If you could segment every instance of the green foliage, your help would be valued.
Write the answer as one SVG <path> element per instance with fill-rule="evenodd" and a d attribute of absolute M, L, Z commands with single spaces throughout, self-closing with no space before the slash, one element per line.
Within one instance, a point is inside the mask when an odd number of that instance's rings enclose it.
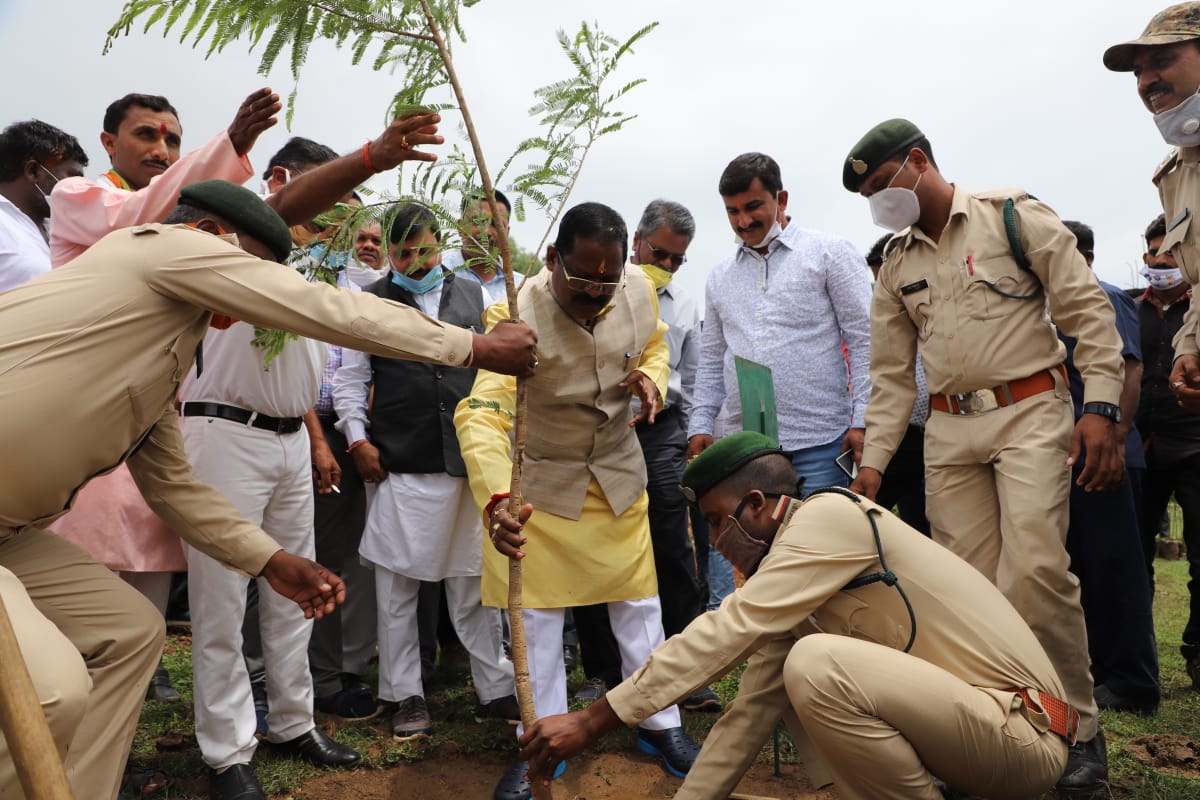
<path fill-rule="evenodd" d="M 573 38 L 560 29 L 557 34 L 560 47 L 575 70 L 570 78 L 551 83 L 534 91 L 537 102 L 528 112 L 540 121 L 543 132 L 522 141 L 497 174 L 497 181 L 502 181 L 519 158 L 535 157 L 508 181 L 523 200 L 518 215 L 524 215 L 523 199 L 527 197 L 551 217 L 547 235 L 567 202 L 588 153 L 599 138 L 619 131 L 636 117 L 616 109 L 617 102 L 645 80 L 638 79 L 625 84 L 615 91 L 606 92 L 605 87 L 615 72 L 621 58 L 659 24 L 654 22 L 644 26 L 623 42 L 602 32 L 597 25 L 584 22 Z M 544 236 L 534 253 L 541 253 Z"/>
<path fill-rule="evenodd" d="M 282 59 L 297 83 L 313 42 L 324 39 L 349 52 L 352 64 L 369 64 L 373 70 L 403 71 L 402 86 L 387 105 L 387 119 L 415 109 L 447 110 L 458 106 L 433 101 L 445 96 L 452 68 L 448 61 L 453 45 L 466 41 L 460 18 L 460 9 L 475 5 L 479 0 L 149 0 L 129 0 L 108 32 L 105 52 L 140 23 L 142 33 L 160 26 L 164 36 L 177 31 L 180 43 L 206 44 L 206 58 L 241 40 L 260 53 L 259 73 L 266 74 Z M 572 69 L 570 76 L 537 89 L 530 114 L 538 120 L 540 132 L 523 140 L 497 173 L 497 185 L 509 174 L 514 216 L 524 220 L 528 203 L 545 213 L 550 221 L 532 256 L 522 258 L 523 271 L 537 272 L 539 254 L 569 197 L 590 150 L 599 138 L 614 133 L 636 117 L 618 110 L 617 103 L 643 80 L 631 80 L 615 90 L 608 90 L 622 58 L 658 24 L 647 24 L 623 42 L 584 22 L 573 37 L 560 29 L 557 40 Z M 438 216 L 443 230 L 454 234 L 443 242 L 447 249 L 457 246 L 453 239 L 468 236 L 459 219 L 457 199 L 479 192 L 484 183 L 475 159 L 456 143 L 434 163 L 400 169 L 397 187 L 401 195 L 420 199 Z M 487 261 L 500 268 L 500 243 L 483 240 L 474 249 L 491 255 L 474 258 L 467 266 Z M 287 97 L 287 121 L 290 126 L 297 98 L 295 87 Z M 364 218 L 356 217 L 345 225 L 349 240 Z M 378 217 L 386 206 L 380 203 L 375 212 Z"/>
<path fill-rule="evenodd" d="M 424 95 L 447 84 L 446 72 L 433 38 L 429 33 L 424 3 L 419 0 L 128 0 L 117 21 L 110 28 L 105 46 L 105 53 L 119 36 L 129 35 L 136 20 L 144 18 L 142 33 L 161 24 L 164 36 L 178 28 L 180 43 L 190 42 L 194 48 L 207 40 L 206 58 L 242 39 L 261 51 L 259 72 L 266 76 L 281 58 L 285 60 L 294 79 L 298 80 L 310 47 L 317 38 L 331 41 L 339 48 L 349 48 L 353 64 L 361 64 L 373 48 L 376 53 L 370 61 L 373 70 L 406 68 L 406 80 L 389 105 L 394 113 L 427 106 Z M 458 17 L 459 3 L 454 0 L 429 0 L 427 4 L 440 29 L 464 39 Z M 290 115 L 295 92 L 288 98 Z"/>

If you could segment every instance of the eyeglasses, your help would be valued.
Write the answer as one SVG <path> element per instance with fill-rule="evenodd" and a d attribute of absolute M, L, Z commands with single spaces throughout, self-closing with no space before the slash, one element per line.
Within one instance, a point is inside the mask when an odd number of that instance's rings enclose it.
<path fill-rule="evenodd" d="M 571 275 L 567 269 L 560 253 L 556 255 L 562 269 L 568 288 L 575 292 L 589 293 L 594 292 L 601 296 L 612 296 L 625 284 L 625 276 L 623 272 L 620 281 L 612 282 L 596 281 Z"/>
<path fill-rule="evenodd" d="M 655 247 L 648 242 L 643 240 L 640 244 L 649 249 L 652 256 L 653 262 L 658 263 L 669 259 L 669 263 L 676 269 L 682 266 L 687 260 L 686 254 L 676 254 L 661 248 Z"/>

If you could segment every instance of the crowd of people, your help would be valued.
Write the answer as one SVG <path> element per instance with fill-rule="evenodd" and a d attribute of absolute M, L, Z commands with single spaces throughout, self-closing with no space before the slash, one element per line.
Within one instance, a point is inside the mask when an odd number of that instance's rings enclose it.
<path fill-rule="evenodd" d="M 458 647 L 468 662 L 478 721 L 515 725 L 520 754 L 493 787 L 496 800 L 524 800 L 599 735 L 620 725 L 637 725 L 636 747 L 684 780 L 677 797 L 726 798 L 779 721 L 789 726 L 809 780 L 851 798 L 1025 796 L 1052 788 L 1085 798 L 1103 790 L 1109 773 L 1100 709 L 1156 714 L 1161 696 L 1152 608 L 1155 547 L 1171 497 L 1181 506 L 1192 579 L 1182 652 L 1192 684 L 1200 690 L 1200 311 L 1190 304 L 1200 265 L 1190 206 L 1200 202 L 1200 2 L 1160 11 L 1139 38 L 1108 49 L 1104 65 L 1137 76 L 1139 93 L 1174 152 L 1155 175 L 1165 210 L 1145 228 L 1145 290 L 1121 290 L 1094 276 L 1094 232 L 1018 189 L 974 193 L 946 178 L 922 129 L 904 118 L 878 123 L 847 151 L 842 185 L 863 197 L 886 235 L 868 247 L 794 222 L 779 162 L 762 152 L 732 158 L 716 183 L 738 245 L 708 273 L 703 307 L 678 284 L 697 225 L 684 203 L 651 199 L 632 230 L 613 207 L 586 201 L 567 209 L 536 273 L 516 276 L 523 322 L 510 322 L 497 246 L 513 207 L 503 192 L 466 191 L 453 233 L 424 197 L 395 200 L 363 215 L 355 189 L 373 173 L 436 157 L 438 114 L 408 113 L 349 155 L 297 136 L 269 158 L 256 193 L 249 153 L 281 109 L 269 88 L 247 97 L 227 130 L 185 156 L 179 114 L 165 97 L 130 93 L 108 106 L 100 137 L 112 168 L 94 180 L 77 138 L 38 119 L 0 131 L 0 327 L 0 407 L 21 423 L 4 440 L 25 461 L 6 470 L 0 505 L 0 589 L 76 797 L 140 796 L 165 778 L 126 762 L 143 697 L 180 702 L 160 658 L 172 574 L 185 573 L 192 637 L 195 732 L 214 800 L 264 798 L 251 764 L 258 745 L 320 765 L 352 768 L 361 755 L 315 725 L 315 712 L 360 721 L 386 714 L 396 740 L 430 735 L 438 723 L 425 698 L 441 657 Z M 520 726 L 506 614 L 509 559 L 524 561 L 523 624 L 538 724 Z M 738 360 L 769 368 L 779 435 L 764 435 L 758 410 L 741 407 Z M 711 683 L 745 661 L 739 693 L 700 746 L 683 730 L 681 713 L 723 710 Z M 518 377 L 527 381 L 523 506 L 508 502 Z M 22 797 L 16 766 L 0 739 L 0 795 Z M 569 715 L 567 679 L 578 651 L 586 680 Z"/>

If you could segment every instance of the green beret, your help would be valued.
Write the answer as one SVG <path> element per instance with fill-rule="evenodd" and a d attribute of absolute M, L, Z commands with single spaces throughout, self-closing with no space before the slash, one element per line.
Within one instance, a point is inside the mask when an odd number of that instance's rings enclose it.
<path fill-rule="evenodd" d="M 1152 18 L 1139 38 L 1109 47 L 1103 55 L 1103 63 L 1109 70 L 1121 72 L 1133 71 L 1133 59 L 1139 47 L 1169 44 L 1200 38 L 1200 2 L 1187 2 L 1174 5 L 1161 11 Z"/>
<path fill-rule="evenodd" d="M 910 121 L 898 118 L 880 123 L 873 128 L 856 143 L 847 157 L 843 166 L 843 184 L 848 191 L 857 192 L 868 175 L 883 163 L 902 153 L 906 153 L 924 134 Z"/>
<path fill-rule="evenodd" d="M 695 503 L 700 497 L 726 478 L 738 471 L 747 463 L 765 455 L 782 453 L 782 449 L 778 443 L 763 434 L 750 431 L 742 431 L 719 439 L 688 464 L 682 476 L 681 491 L 689 502 Z"/>
<path fill-rule="evenodd" d="M 221 180 L 209 180 L 187 185 L 181 190 L 179 202 L 216 214 L 235 226 L 241 231 L 265 244 L 280 262 L 285 261 L 292 249 L 292 239 L 288 227 L 279 214 L 253 192 L 243 187 Z"/>

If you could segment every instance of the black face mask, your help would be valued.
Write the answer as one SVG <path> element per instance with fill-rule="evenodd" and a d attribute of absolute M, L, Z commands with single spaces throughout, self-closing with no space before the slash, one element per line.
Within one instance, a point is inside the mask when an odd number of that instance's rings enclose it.
<path fill-rule="evenodd" d="M 717 532 L 712 541 L 712 545 L 740 572 L 747 578 L 755 573 L 770 547 L 772 541 L 765 541 L 750 534 L 741 524 L 738 519 L 749 498 L 745 496 L 739 503 L 734 512 Z"/>

